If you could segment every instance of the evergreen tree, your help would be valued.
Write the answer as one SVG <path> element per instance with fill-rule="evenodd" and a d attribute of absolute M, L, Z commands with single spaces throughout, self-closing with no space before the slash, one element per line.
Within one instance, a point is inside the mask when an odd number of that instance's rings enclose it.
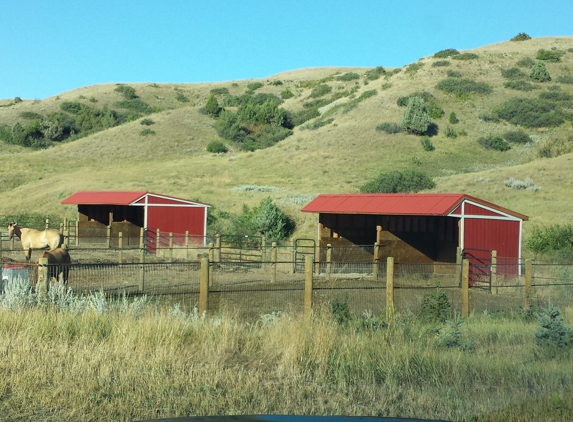
<path fill-rule="evenodd" d="M 216 97 L 214 96 L 216 95 L 211 94 L 207 102 L 205 107 L 205 111 L 210 115 L 214 117 L 217 117 L 221 111 L 221 107 L 220 107 Z"/>
<path fill-rule="evenodd" d="M 414 96 L 409 98 L 407 107 L 400 125 L 410 133 L 416 134 L 420 135 L 426 133 L 431 123 L 429 115 L 423 99 L 417 96 Z"/>
<path fill-rule="evenodd" d="M 535 81 L 540 82 L 546 82 L 551 81 L 550 75 L 545 65 L 542 61 L 536 61 L 534 65 L 531 67 L 530 74 L 530 78 Z"/>

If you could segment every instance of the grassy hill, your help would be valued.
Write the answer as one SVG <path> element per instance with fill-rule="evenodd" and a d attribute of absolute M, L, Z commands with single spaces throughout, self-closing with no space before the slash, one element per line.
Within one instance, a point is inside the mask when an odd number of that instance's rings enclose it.
<path fill-rule="evenodd" d="M 463 192 L 483 198 L 530 216 L 533 223 L 548 224 L 573 221 L 570 195 L 573 187 L 573 153 L 563 153 L 573 150 L 572 100 L 560 100 L 560 109 L 567 119 L 557 127 L 522 127 L 532 140 L 524 144 L 512 143 L 509 151 L 486 150 L 478 142 L 479 137 L 499 136 L 518 127 L 503 120 L 490 119 L 495 108 L 512 98 L 538 98 L 541 93 L 573 95 L 573 36 L 494 44 L 463 53 L 474 53 L 477 57 L 461 55 L 465 59 L 426 57 L 401 69 L 387 69 L 375 80 L 371 68 L 327 68 L 292 70 L 263 79 L 195 84 L 126 84 L 134 88 L 138 97 L 154 109 L 154 113 L 73 141 L 56 142 L 54 147 L 38 150 L 0 142 L 0 215 L 9 216 L 24 212 L 46 213 L 75 218 L 76 208 L 61 205 L 60 201 L 76 191 L 93 189 L 144 190 L 207 202 L 224 211 L 239 213 L 244 203 L 252 207 L 268 196 L 298 222 L 297 236 L 314 236 L 316 216 L 300 214 L 299 209 L 317 193 L 359 192 L 360 186 L 380 173 L 391 170 L 416 170 L 425 172 L 437 182 L 436 192 Z M 249 152 L 226 140 L 230 152 L 212 155 L 205 150 L 209 142 L 221 139 L 214 128 L 214 119 L 201 111 L 213 89 L 227 88 L 229 96 L 244 94 L 255 81 L 264 84 L 255 91 L 279 96 L 288 88 L 294 95 L 280 106 L 291 112 L 302 111 L 316 85 L 329 85 L 331 92 L 319 98 L 338 98 L 324 109 L 321 116 L 294 128 L 293 134 L 270 148 Z M 59 110 L 63 102 L 78 102 L 91 107 L 116 109 L 123 98 L 115 83 L 80 88 L 41 100 L 29 101 L 0 100 L 0 124 L 29 123 L 23 116 L 35 113 L 43 116 Z M 435 151 L 425 151 L 418 136 L 405 133 L 388 134 L 375 128 L 383 122 L 400 122 L 405 111 L 396 101 L 415 92 L 428 92 L 445 114 L 433 120 L 440 130 L 431 139 Z M 489 95 L 467 94 L 460 97 L 440 91 L 435 85 L 448 78 L 448 72 L 458 78 L 487 84 L 493 89 Z M 544 61 L 553 81 L 541 83 L 529 81 L 529 68 L 518 65 L 526 58 L 535 59 L 540 49 L 563 53 L 558 62 Z M 512 67 L 527 75 L 519 79 L 536 87 L 530 92 L 505 87 Z M 530 180 L 531 190 L 511 188 L 511 178 L 520 181 Z M 539 156 L 551 141 L 562 151 Z M 452 125 L 447 118 L 454 111 L 460 122 Z M 140 124 L 144 117 L 155 123 L 148 127 Z M 459 135 L 455 138 L 446 136 L 448 127 Z M 151 129 L 155 134 L 141 135 L 144 129 Z"/>

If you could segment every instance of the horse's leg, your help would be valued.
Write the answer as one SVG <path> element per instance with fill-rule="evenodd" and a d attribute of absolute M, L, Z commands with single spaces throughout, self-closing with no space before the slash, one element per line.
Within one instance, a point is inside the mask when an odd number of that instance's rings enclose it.
<path fill-rule="evenodd" d="M 32 248 L 27 248 L 29 249 L 25 250 L 26 258 L 26 262 L 29 263 L 31 259 Z"/>

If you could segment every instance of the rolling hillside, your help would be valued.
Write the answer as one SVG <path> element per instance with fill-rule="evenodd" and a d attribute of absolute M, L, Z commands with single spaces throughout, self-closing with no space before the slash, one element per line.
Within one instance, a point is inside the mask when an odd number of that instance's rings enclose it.
<path fill-rule="evenodd" d="M 140 99 L 155 109 L 154 113 L 74 141 L 57 143 L 48 149 L 34 150 L 16 145 L 0 143 L 0 215 L 8 216 L 23 212 L 51 213 L 75 219 L 75 208 L 60 205 L 61 200 L 76 191 L 97 189 L 144 190 L 207 202 L 224 211 L 239 212 L 244 204 L 252 207 L 268 196 L 298 222 L 297 236 L 314 236 L 316 216 L 299 214 L 299 209 L 317 193 L 359 192 L 360 186 L 382 172 L 393 170 L 416 170 L 425 172 L 437 182 L 436 192 L 463 192 L 486 199 L 530 216 L 532 224 L 569 223 L 573 218 L 570 194 L 573 190 L 573 155 L 573 151 L 572 101 L 566 96 L 573 95 L 573 36 L 494 44 L 469 51 L 477 56 L 461 55 L 467 59 L 426 57 L 401 69 L 386 69 L 375 79 L 370 68 L 327 68 L 292 70 L 263 79 L 195 84 L 129 84 Z M 327 84 L 332 91 L 320 98 L 340 97 L 321 110 L 323 115 L 293 128 L 293 134 L 269 148 L 248 152 L 227 141 L 229 153 L 209 154 L 205 148 L 210 141 L 221 140 L 214 127 L 215 119 L 201 112 L 213 89 L 227 88 L 228 94 L 218 94 L 218 100 L 243 94 L 255 81 L 263 83 L 255 92 L 278 95 L 288 88 L 294 95 L 279 106 L 293 113 L 303 109 L 315 87 Z M 489 119 L 494 109 L 512 98 L 538 98 L 544 92 L 559 99 L 565 121 L 557 127 L 522 127 L 532 140 L 524 144 L 512 143 L 509 151 L 486 150 L 478 142 L 479 137 L 498 136 L 518 128 L 504 120 Z M 60 110 L 64 102 L 78 102 L 91 107 L 115 109 L 122 96 L 115 83 L 80 88 L 41 100 L 16 102 L 12 99 L 0 100 L 0 124 L 29 123 L 23 116 L 33 113 L 44 116 Z M 388 134 L 375 128 L 383 122 L 401 122 L 404 110 L 396 101 L 415 92 L 428 92 L 445 114 L 432 120 L 440 129 L 431 139 L 435 151 L 425 151 L 418 136 L 405 133 Z M 540 49 L 563 53 L 558 62 L 544 61 L 552 81 L 541 83 L 529 81 L 529 69 L 518 64 L 527 58 L 535 59 Z M 489 85 L 492 89 L 490 94 L 467 94 L 460 97 L 440 90 L 435 85 L 448 78 L 464 79 Z M 534 86 L 529 92 L 506 87 L 513 67 L 528 76 L 520 79 Z M 540 151 L 550 145 L 561 145 L 559 152 L 551 152 L 549 158 L 540 156 Z M 529 183 L 530 189 L 519 189 L 512 179 Z M 454 124 L 448 121 L 451 111 L 460 121 Z M 456 132 L 457 137 L 446 137 L 447 127 Z M 155 122 L 150 126 L 141 125 L 143 117 Z M 155 134 L 141 135 L 149 127 Z"/>

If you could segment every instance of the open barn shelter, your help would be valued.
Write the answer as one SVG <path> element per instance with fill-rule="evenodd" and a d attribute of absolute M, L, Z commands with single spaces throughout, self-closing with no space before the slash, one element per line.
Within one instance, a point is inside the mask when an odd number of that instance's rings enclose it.
<path fill-rule="evenodd" d="M 491 257 L 491 251 L 496 251 L 498 257 L 518 262 L 521 252 L 522 224 L 528 217 L 495 204 L 466 194 L 321 194 L 303 208 L 302 212 L 319 213 L 318 240 L 322 248 L 331 243 L 333 249 L 332 260 L 342 260 L 351 255 L 360 254 L 364 260 L 373 259 L 373 244 L 378 243 L 378 257 L 381 261 L 393 256 L 397 263 L 455 263 L 459 251 L 475 262 Z M 514 264 L 514 271 L 518 271 L 518 266 Z"/>
<path fill-rule="evenodd" d="M 122 233 L 124 244 L 134 246 L 139 246 L 141 229 L 144 229 L 145 237 L 148 250 L 153 249 L 153 245 L 156 241 L 159 230 L 161 243 L 166 242 L 165 236 L 171 234 L 175 244 L 182 244 L 187 235 L 197 242 L 203 243 L 207 228 L 207 215 L 209 204 L 143 191 L 78 191 L 60 203 L 78 206 L 78 218 L 77 235 L 78 239 L 97 238 L 110 229 L 112 238 L 117 239 L 118 233 Z"/>

